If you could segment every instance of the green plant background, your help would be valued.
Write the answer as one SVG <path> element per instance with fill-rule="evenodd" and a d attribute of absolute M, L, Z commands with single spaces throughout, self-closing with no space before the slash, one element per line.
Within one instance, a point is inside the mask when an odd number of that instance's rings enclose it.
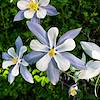
<path fill-rule="evenodd" d="M 17 5 L 16 7 L 17 0 L 13 0 L 11 3 L 10 0 L 0 0 L 0 100 L 7 100 L 5 99 L 12 100 L 42 100 L 73 100 L 73 97 L 69 97 L 68 92 L 69 87 L 63 85 L 61 81 L 56 84 L 58 85 L 54 86 L 49 82 L 45 72 L 41 72 L 36 69 L 35 70 L 35 65 L 29 67 L 29 69 L 33 76 L 35 82 L 34 84 L 30 84 L 24 81 L 20 74 L 15 80 L 12 85 L 9 84 L 7 80 L 8 70 L 10 69 L 3 70 L 2 67 L 2 62 L 3 60 L 1 56 L 2 52 L 6 52 L 8 48 L 14 46 L 15 40 L 19 34 L 23 40 L 24 44 L 24 45 L 29 46 L 31 40 L 34 38 L 28 28 L 26 24 L 26 18 L 22 21 L 18 22 L 13 22 L 13 17 L 17 14 L 18 10 Z M 71 29 L 82 27 L 82 30 L 79 36 L 75 39 L 77 44 L 77 48 L 72 52 L 80 58 L 81 58 L 82 52 L 83 52 L 80 45 L 80 41 L 84 40 L 87 41 L 92 41 L 100 45 L 100 0 L 51 0 L 51 4 L 56 7 L 59 13 L 58 16 L 54 16 L 52 17 L 48 16 L 47 15 L 45 19 L 41 20 L 41 24 L 44 28 L 46 30 L 53 26 L 57 26 L 59 28 L 60 32 L 59 37 L 67 31 Z M 80 90 L 81 90 L 78 94 L 74 99 L 77 100 L 100 100 L 100 98 L 96 98 L 94 95 L 94 84 L 96 80 L 96 77 L 93 82 L 87 82 L 84 80 L 80 80 L 78 84 Z M 73 80 L 69 81 L 65 81 L 66 83 L 70 85 L 74 84 Z M 100 90 L 98 87 L 98 95 L 100 96 Z M 30 51 L 30 49 L 27 50 Z"/>

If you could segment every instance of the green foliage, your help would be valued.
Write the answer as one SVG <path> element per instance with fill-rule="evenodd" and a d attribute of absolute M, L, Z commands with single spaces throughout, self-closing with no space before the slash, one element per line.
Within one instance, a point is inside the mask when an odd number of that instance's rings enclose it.
<path fill-rule="evenodd" d="M 38 71 L 40 70 L 34 69 L 32 72 L 33 77 L 34 75 L 34 80 L 39 83 L 41 83 L 41 85 L 42 87 L 49 83 L 49 80 L 46 76 L 45 78 L 45 73 L 43 72 Z"/>
<path fill-rule="evenodd" d="M 100 0 L 51 0 L 51 4 L 55 6 L 57 9 L 59 13 L 57 16 L 53 16 L 53 17 L 48 16 L 44 19 L 41 22 L 43 27 L 47 30 L 52 26 L 56 26 L 59 28 L 60 32 L 59 36 L 60 36 L 67 31 L 71 29 L 76 28 L 82 27 L 83 29 L 80 35 L 75 39 L 77 44 L 77 48 L 73 51 L 74 54 L 79 56 L 81 59 L 82 50 L 80 45 L 80 41 L 82 40 L 86 40 L 93 41 L 100 45 Z M 1 69 L 3 60 L 0 55 L 0 99 L 0 100 L 4 100 L 8 98 L 10 100 L 16 100 L 14 99 L 23 100 L 42 100 L 40 99 L 47 100 L 72 100 L 73 98 L 68 96 L 68 91 L 69 87 L 67 87 L 60 82 L 55 86 L 51 85 L 51 84 L 46 76 L 46 72 L 41 72 L 36 69 L 33 67 L 31 67 L 33 78 L 35 82 L 34 84 L 30 84 L 24 81 L 24 80 L 21 75 L 17 77 L 16 78 L 14 82 L 10 85 L 7 80 L 8 70 L 8 69 L 5 70 Z M 23 21 L 17 22 L 13 22 L 13 17 L 17 14 L 18 10 L 16 4 L 18 0 L 0 0 L 0 54 L 1 54 L 6 51 L 9 47 L 14 46 L 15 40 L 16 39 L 18 35 L 20 35 L 25 45 L 28 46 L 32 38 L 34 38 L 31 33 L 27 27 L 25 18 Z M 94 86 L 96 79 L 94 79 L 94 81 L 90 83 L 88 83 L 85 81 L 79 81 L 79 89 L 82 91 L 76 96 L 77 100 L 97 100 L 97 99 L 94 95 L 93 90 L 94 92 Z M 69 81 L 65 82 L 70 85 L 75 84 L 72 82 L 67 82 Z M 29 47 L 28 50 L 30 51 Z"/>

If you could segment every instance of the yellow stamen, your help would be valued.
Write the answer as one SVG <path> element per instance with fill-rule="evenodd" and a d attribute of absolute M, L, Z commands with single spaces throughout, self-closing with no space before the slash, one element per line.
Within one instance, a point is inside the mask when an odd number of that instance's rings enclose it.
<path fill-rule="evenodd" d="M 17 58 L 13 58 L 12 61 L 15 65 L 16 64 L 18 59 Z"/>
<path fill-rule="evenodd" d="M 39 7 L 38 3 L 36 3 L 31 0 L 29 3 L 29 5 L 28 5 L 30 10 L 37 11 Z"/>
<path fill-rule="evenodd" d="M 70 90 L 70 95 L 75 96 L 77 93 L 76 88 L 75 90 L 74 88 Z"/>
<path fill-rule="evenodd" d="M 55 54 L 55 49 L 54 48 L 50 50 L 49 53 L 50 57 L 54 57 L 56 53 Z"/>

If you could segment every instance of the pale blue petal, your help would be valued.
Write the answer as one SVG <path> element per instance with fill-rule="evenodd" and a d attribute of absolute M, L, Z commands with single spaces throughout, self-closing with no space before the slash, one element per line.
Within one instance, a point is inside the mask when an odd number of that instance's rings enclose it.
<path fill-rule="evenodd" d="M 52 16 L 54 16 L 58 14 L 56 8 L 54 7 L 55 6 L 49 5 L 45 7 L 47 11 L 47 15 Z"/>
<path fill-rule="evenodd" d="M 16 77 L 12 75 L 11 72 L 13 68 L 14 67 L 10 68 L 8 76 L 8 81 L 11 85 L 12 84 L 15 78 Z"/>
<path fill-rule="evenodd" d="M 29 1 L 31 0 L 27 0 L 25 1 Z M 36 1 L 37 0 L 35 0 L 35 1 Z"/>
<path fill-rule="evenodd" d="M 22 45 L 23 47 L 23 43 L 22 40 L 20 36 L 18 36 L 15 42 L 16 47 L 17 51 L 17 55 L 18 54 L 21 47 Z"/>
<path fill-rule="evenodd" d="M 14 21 L 19 21 L 24 19 L 24 11 L 19 11 L 15 17 L 14 16 Z"/>
<path fill-rule="evenodd" d="M 37 23 L 31 22 L 33 21 L 28 21 L 27 24 L 28 27 L 33 34 L 37 37 L 40 42 L 44 44 L 48 44 L 48 41 L 46 32 L 43 28 L 42 26 Z"/>
<path fill-rule="evenodd" d="M 26 81 L 30 83 L 34 83 L 33 80 L 31 73 L 28 71 L 27 67 L 21 65 L 20 68 L 20 72 L 23 77 Z"/>
<path fill-rule="evenodd" d="M 6 60 L 11 60 L 11 56 L 7 53 L 2 53 L 2 58 Z"/>
<path fill-rule="evenodd" d="M 53 60 L 51 60 L 48 67 L 47 71 L 47 75 L 49 79 L 53 85 L 57 85 L 56 84 L 59 80 L 60 75 L 60 71 L 57 69 L 57 65 L 55 61 Z"/>
<path fill-rule="evenodd" d="M 24 56 L 25 61 L 32 65 L 33 64 L 35 63 L 41 58 L 45 55 L 45 53 L 34 51 L 33 51 L 28 54 Z"/>
<path fill-rule="evenodd" d="M 65 58 L 69 60 L 72 65 L 72 66 L 76 67 L 80 69 L 85 69 L 86 67 L 85 66 L 85 62 L 81 60 L 72 54 L 67 52 L 61 54 L 65 57 Z"/>
<path fill-rule="evenodd" d="M 41 19 L 37 18 L 36 13 L 31 20 L 34 24 L 34 22 L 40 24 L 40 20 Z"/>
<path fill-rule="evenodd" d="M 74 39 L 80 32 L 82 28 L 77 28 L 79 29 L 74 29 L 67 32 L 63 35 L 62 35 L 58 41 L 57 45 L 59 45 L 65 41 L 65 40 L 70 38 Z"/>

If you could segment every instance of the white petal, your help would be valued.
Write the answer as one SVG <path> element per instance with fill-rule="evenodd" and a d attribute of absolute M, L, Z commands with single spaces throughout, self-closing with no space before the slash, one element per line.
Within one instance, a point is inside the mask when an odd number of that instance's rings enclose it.
<path fill-rule="evenodd" d="M 82 55 L 82 56 L 81 60 L 85 62 L 86 64 L 86 56 L 83 52 Z"/>
<path fill-rule="evenodd" d="M 84 79 L 89 80 L 89 77 L 92 75 L 88 75 L 92 73 L 87 71 L 89 70 L 82 70 L 78 72 L 81 73 L 79 75 L 79 79 Z"/>
<path fill-rule="evenodd" d="M 49 55 L 50 54 L 47 54 L 41 58 L 36 64 L 37 69 L 41 70 L 39 71 L 43 71 L 47 70 L 49 62 L 50 62 L 51 58 Z"/>
<path fill-rule="evenodd" d="M 27 10 L 24 12 L 24 17 L 28 19 L 31 19 L 34 15 L 35 11 Z"/>
<path fill-rule="evenodd" d="M 54 56 L 54 58 L 58 66 L 58 67 L 61 71 L 65 71 L 69 69 L 70 65 L 70 62 L 66 59 L 60 54 L 58 54 Z"/>
<path fill-rule="evenodd" d="M 12 84 L 15 78 L 16 77 L 11 74 L 11 73 L 13 66 L 9 71 L 8 77 L 8 81 L 11 85 Z"/>
<path fill-rule="evenodd" d="M 13 68 L 11 72 L 11 73 L 13 76 L 17 76 L 19 73 L 19 67 L 18 62 Z"/>
<path fill-rule="evenodd" d="M 11 61 L 3 61 L 2 68 L 4 69 L 8 67 L 9 66 L 10 66 L 15 64 Z"/>
<path fill-rule="evenodd" d="M 93 52 L 92 50 L 92 58 L 99 60 L 100 60 L 100 51 L 98 51 L 94 50 Z"/>
<path fill-rule="evenodd" d="M 19 58 L 22 58 L 23 54 L 27 51 L 27 47 L 26 46 L 22 46 L 19 51 Z"/>
<path fill-rule="evenodd" d="M 45 18 L 45 17 L 47 13 L 46 9 L 41 7 L 39 7 L 39 9 L 36 14 L 37 14 L 37 17 L 41 19 L 41 18 Z"/>
<path fill-rule="evenodd" d="M 49 29 L 48 32 L 48 36 L 50 47 L 51 48 L 53 48 L 53 45 L 55 48 L 56 44 L 56 41 L 59 31 L 57 27 L 53 27 Z"/>
<path fill-rule="evenodd" d="M 47 45 L 45 45 L 41 44 L 38 40 L 32 40 L 30 44 L 30 48 L 35 51 L 37 51 L 48 52 L 49 48 Z"/>
<path fill-rule="evenodd" d="M 50 0 L 39 0 L 40 7 L 41 6 L 47 6 L 49 4 Z"/>
<path fill-rule="evenodd" d="M 81 70 L 79 76 L 80 79 L 86 79 L 87 80 L 92 78 L 95 77 L 100 74 L 100 61 L 89 61 L 86 65 L 87 69 L 85 70 Z"/>
<path fill-rule="evenodd" d="M 95 59 L 100 60 L 100 47 L 95 44 L 96 43 L 88 42 L 81 42 L 81 45 L 84 51 L 91 57 Z"/>
<path fill-rule="evenodd" d="M 36 2 L 39 0 L 32 0 L 30 1 Z"/>
<path fill-rule="evenodd" d="M 20 0 L 19 2 L 18 0 L 17 6 L 20 10 L 24 10 L 28 8 L 28 6 L 29 2 L 25 0 Z"/>
<path fill-rule="evenodd" d="M 34 2 L 38 3 L 38 0 L 31 0 Z"/>
<path fill-rule="evenodd" d="M 12 47 L 8 49 L 8 53 L 11 57 L 16 58 L 18 57 L 16 53 L 15 52 L 14 48 Z"/>
<path fill-rule="evenodd" d="M 58 50 L 58 52 L 62 52 L 69 51 L 73 50 L 75 47 L 75 41 L 72 39 L 68 39 L 64 41 L 65 42 L 60 45 L 56 47 L 56 50 Z"/>
<path fill-rule="evenodd" d="M 23 58 L 20 64 L 22 64 L 24 66 L 28 66 L 29 65 Z"/>

